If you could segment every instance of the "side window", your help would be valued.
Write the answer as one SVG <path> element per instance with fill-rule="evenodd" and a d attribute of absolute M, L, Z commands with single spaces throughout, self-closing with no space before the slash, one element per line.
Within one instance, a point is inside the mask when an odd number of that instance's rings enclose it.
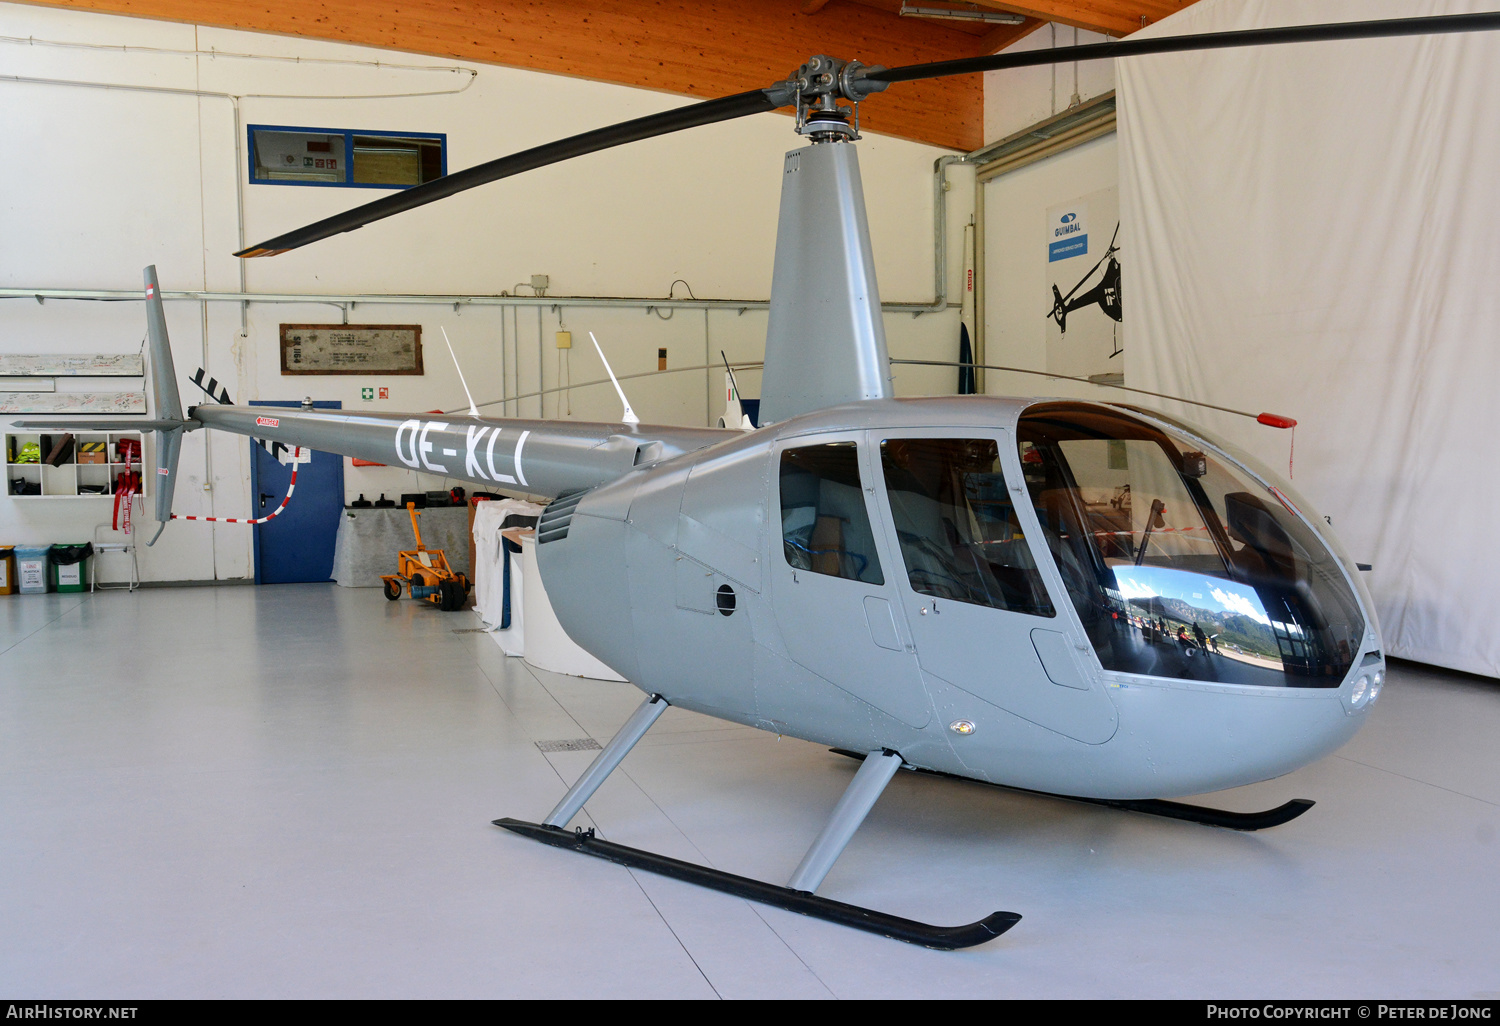
<path fill-rule="evenodd" d="M 785 450 L 781 457 L 779 478 L 784 555 L 788 564 L 796 569 L 878 585 L 884 584 L 859 472 L 856 444 L 852 442 L 839 442 Z"/>
<path fill-rule="evenodd" d="M 1055 615 L 1022 530 L 999 463 L 998 443 L 990 439 L 920 439 L 884 439 L 881 444 L 881 464 L 901 552 L 912 589 L 920 594 L 1046 617 Z"/>

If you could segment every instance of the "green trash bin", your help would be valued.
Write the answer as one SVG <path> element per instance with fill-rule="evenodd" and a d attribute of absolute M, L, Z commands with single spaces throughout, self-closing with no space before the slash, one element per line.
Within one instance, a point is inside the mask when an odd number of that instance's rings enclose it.
<path fill-rule="evenodd" d="M 92 543 L 85 542 L 78 544 L 55 544 L 51 546 L 48 575 L 52 590 L 64 593 L 85 591 L 88 583 L 88 561 L 93 552 Z"/>

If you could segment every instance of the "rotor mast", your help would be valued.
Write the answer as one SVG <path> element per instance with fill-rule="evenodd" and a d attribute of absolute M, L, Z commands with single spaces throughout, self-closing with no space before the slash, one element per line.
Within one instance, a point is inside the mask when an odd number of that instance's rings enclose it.
<path fill-rule="evenodd" d="M 761 424 L 770 424 L 846 402 L 891 397 L 890 370 L 856 150 L 850 143 L 858 139 L 858 102 L 885 86 L 864 77 L 876 69 L 819 54 L 766 93 L 775 101 L 796 105 L 796 130 L 810 145 L 786 153 L 770 303 L 761 402 Z"/>

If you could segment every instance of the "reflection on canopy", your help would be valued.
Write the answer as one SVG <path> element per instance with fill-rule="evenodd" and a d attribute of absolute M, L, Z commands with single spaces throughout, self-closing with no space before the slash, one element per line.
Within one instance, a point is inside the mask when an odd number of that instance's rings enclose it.
<path fill-rule="evenodd" d="M 1277 634 L 1301 637 L 1300 625 L 1273 623 L 1254 588 L 1235 581 L 1157 566 L 1121 566 L 1112 567 L 1126 621 L 1147 645 L 1168 646 L 1167 655 L 1158 654 L 1158 663 L 1175 663 L 1201 656 L 1219 656 L 1243 665 L 1223 668 L 1219 678 L 1232 677 L 1234 682 L 1278 686 L 1283 681 L 1254 672 L 1256 669 L 1284 673 L 1283 647 Z M 1163 674 L 1158 675 L 1187 676 L 1183 673 Z"/>
<path fill-rule="evenodd" d="M 1289 505 L 1236 466 L 1196 451 L 1190 439 L 1119 413 L 1079 403 L 1051 403 L 1032 407 L 1021 419 L 1017 437 L 1028 490 L 1070 596 L 1105 668 L 1139 674 L 1262 686 L 1337 687 L 1352 664 L 1365 626 L 1358 604 L 1338 562 Z"/>

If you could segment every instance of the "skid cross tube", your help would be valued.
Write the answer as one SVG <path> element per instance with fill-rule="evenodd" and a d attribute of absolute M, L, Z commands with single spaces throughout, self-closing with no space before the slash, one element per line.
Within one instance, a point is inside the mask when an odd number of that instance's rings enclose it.
<path fill-rule="evenodd" d="M 572 819 L 641 738 L 665 711 L 669 703 L 659 695 L 653 693 L 636 710 L 543 822 L 544 826 L 563 828 Z"/>
<path fill-rule="evenodd" d="M 817 839 L 809 849 L 788 883 L 790 890 L 814 893 L 902 764 L 902 756 L 889 750 L 878 750 L 868 753 Z"/>

